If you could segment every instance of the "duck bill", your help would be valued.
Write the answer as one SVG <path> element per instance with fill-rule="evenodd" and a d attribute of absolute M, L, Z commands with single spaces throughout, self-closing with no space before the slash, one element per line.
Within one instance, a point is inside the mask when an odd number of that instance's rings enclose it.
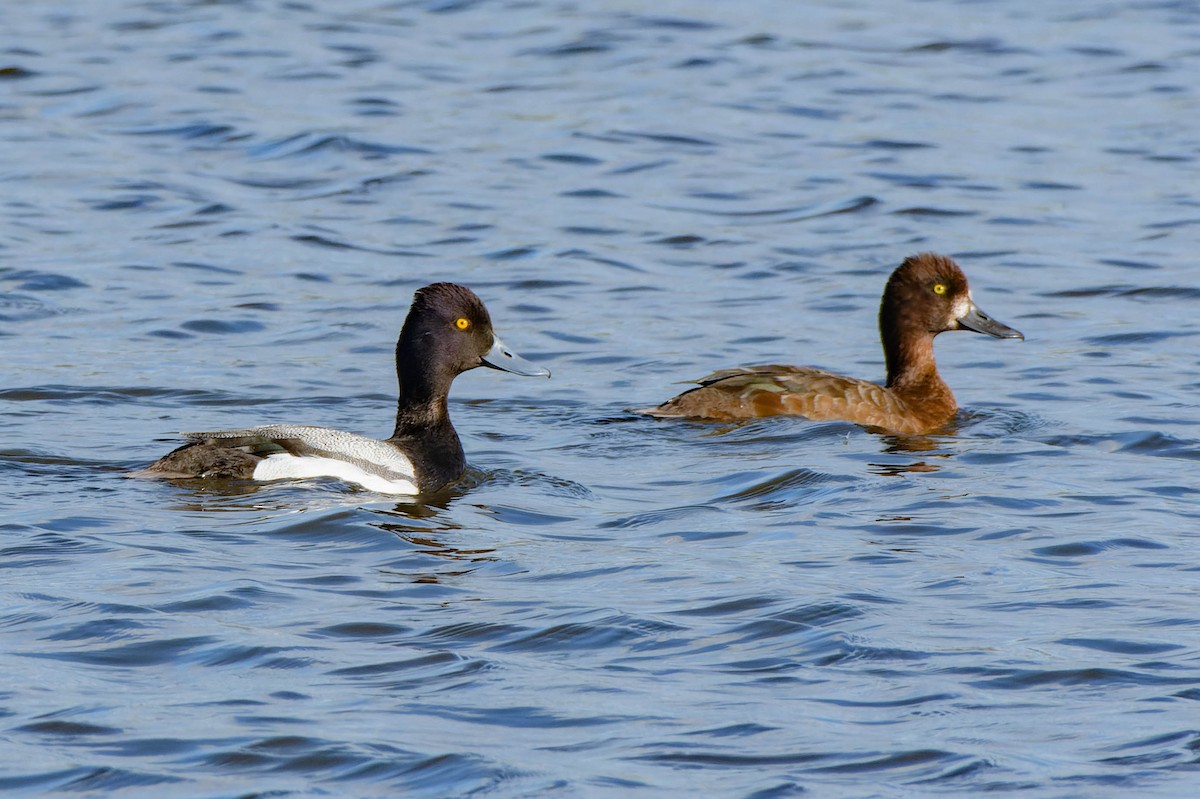
<path fill-rule="evenodd" d="M 550 377 L 550 371 L 529 362 L 508 348 L 498 336 L 493 336 L 493 345 L 489 351 L 482 356 L 481 360 L 485 366 L 523 376 L 538 377 Z"/>
<path fill-rule="evenodd" d="M 959 327 L 965 329 L 999 338 L 1018 339 L 1025 339 L 1022 333 L 988 316 L 971 301 L 967 311 L 958 318 Z"/>

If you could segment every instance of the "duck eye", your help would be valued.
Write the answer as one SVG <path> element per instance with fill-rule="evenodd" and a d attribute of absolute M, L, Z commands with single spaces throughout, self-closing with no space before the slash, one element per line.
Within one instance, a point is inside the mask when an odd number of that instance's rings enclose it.
<path fill-rule="evenodd" d="M 460 330 L 466 330 L 470 328 L 471 324 L 470 320 L 464 317 L 459 317 L 455 322 L 455 326 Z"/>
<path fill-rule="evenodd" d="M 934 285 L 933 290 L 936 294 L 940 295 L 944 295 L 947 290 L 946 284 L 939 283 Z"/>

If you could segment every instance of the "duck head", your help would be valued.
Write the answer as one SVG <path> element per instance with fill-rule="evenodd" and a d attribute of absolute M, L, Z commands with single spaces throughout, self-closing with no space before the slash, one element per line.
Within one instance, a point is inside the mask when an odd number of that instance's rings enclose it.
<path fill-rule="evenodd" d="M 912 335 L 933 336 L 950 330 L 969 330 L 1000 338 L 1023 339 L 1023 334 L 985 314 L 973 300 L 966 276 L 958 265 L 948 257 L 932 253 L 923 253 L 908 257 L 892 274 L 886 286 L 880 310 L 880 328 L 884 338 L 900 339 Z"/>
<path fill-rule="evenodd" d="M 450 379 L 470 369 L 485 366 L 524 376 L 550 376 L 550 372 L 527 361 L 508 348 L 496 334 L 487 308 L 476 294 L 464 286 L 451 283 L 433 283 L 417 291 L 397 343 L 397 365 L 402 374 L 416 369 L 435 382 Z"/>

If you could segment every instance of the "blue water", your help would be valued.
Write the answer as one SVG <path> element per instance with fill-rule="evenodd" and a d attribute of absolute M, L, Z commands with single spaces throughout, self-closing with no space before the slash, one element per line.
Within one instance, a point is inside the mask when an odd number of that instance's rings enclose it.
<path fill-rule="evenodd" d="M 1200 6 L 1193 2 L 656 2 L 62 2 L 0 5 L 0 477 L 0 788 L 6 796 L 135 797 L 960 797 L 1190 797 L 1200 791 L 1200 476 L 1197 232 L 1200 228 Z M 329 482 L 192 486 L 125 478 L 178 443 L 175 431 L 294 421 L 386 436 L 394 406 L 393 345 L 414 289 L 436 279 L 465 282 L 484 298 L 506 343 L 555 374 L 549 383 L 480 370 L 457 380 L 450 406 L 473 468 L 465 484 L 433 504 L 405 503 Z M 1027 335 L 1024 343 L 953 333 L 938 339 L 939 366 L 964 408 L 949 433 L 913 439 L 781 417 L 728 426 L 655 421 L 630 414 L 714 369 L 752 363 L 814 364 L 877 380 L 883 374 L 874 316 L 887 273 L 920 249 L 952 254 L 968 273 L 979 306 Z"/>

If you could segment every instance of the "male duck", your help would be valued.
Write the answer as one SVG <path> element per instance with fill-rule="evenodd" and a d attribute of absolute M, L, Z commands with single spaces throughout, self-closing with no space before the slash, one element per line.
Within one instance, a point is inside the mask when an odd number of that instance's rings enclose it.
<path fill-rule="evenodd" d="M 974 303 L 965 274 L 952 259 L 931 252 L 910 256 L 893 272 L 885 288 L 879 314 L 879 323 L 887 370 L 886 386 L 809 367 L 770 365 L 720 370 L 698 381 L 700 385 L 660 405 L 639 411 L 656 417 L 724 421 L 785 414 L 802 416 L 811 420 L 842 420 L 907 435 L 927 434 L 943 426 L 958 410 L 954 396 L 937 371 L 933 349 L 934 337 L 944 331 L 966 329 L 999 338 L 1023 339 L 1023 334 L 985 315 Z"/>
<path fill-rule="evenodd" d="M 411 495 L 432 493 L 457 481 L 465 471 L 465 454 L 448 414 L 447 397 L 453 379 L 461 373 L 482 365 L 524 376 L 551 376 L 548 370 L 534 366 L 510 351 L 494 333 L 488 310 L 476 294 L 462 285 L 436 282 L 417 291 L 396 345 L 396 368 L 400 387 L 394 433 L 389 439 L 379 440 L 324 427 L 277 424 L 246 429 L 182 434 L 192 440 L 151 465 L 139 474 L 154 477 L 265 480 L 332 476 L 380 493 Z"/>

